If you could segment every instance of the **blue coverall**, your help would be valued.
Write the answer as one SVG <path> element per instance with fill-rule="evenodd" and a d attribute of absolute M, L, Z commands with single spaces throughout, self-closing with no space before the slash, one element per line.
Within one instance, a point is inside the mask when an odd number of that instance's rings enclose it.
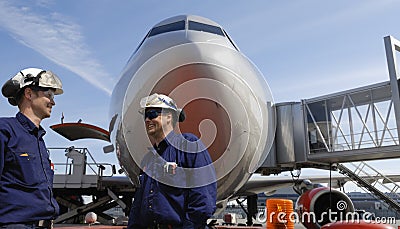
<path fill-rule="evenodd" d="M 177 134 L 172 131 L 158 146 L 154 146 L 156 156 L 160 156 L 164 162 L 175 162 L 180 169 L 177 169 L 175 174 L 163 174 L 170 179 L 176 181 L 176 186 L 165 181 L 169 180 L 155 178 L 162 173 L 166 173 L 164 165 L 160 163 L 154 162 L 149 154 L 141 168 L 145 171 L 140 176 L 140 188 L 136 191 L 132 208 L 130 213 L 128 229 L 139 228 L 151 228 L 158 224 L 163 225 L 168 225 L 173 228 L 205 228 L 207 219 L 211 217 L 215 211 L 216 207 L 216 186 L 215 171 L 213 167 L 210 173 L 204 174 L 197 174 L 194 172 L 189 179 L 200 179 L 205 176 L 213 178 L 203 186 L 193 187 L 185 187 L 179 185 L 185 183 L 189 178 L 187 173 L 183 175 L 182 168 L 198 168 L 206 166 L 212 166 L 212 161 L 208 152 L 196 136 L 192 134 Z M 199 149 L 198 152 L 184 152 L 185 148 L 177 149 L 176 145 L 181 145 L 182 138 L 192 143 Z M 156 169 L 160 173 L 150 173 L 150 169 Z"/>
<path fill-rule="evenodd" d="M 54 173 L 51 167 L 49 156 L 43 137 L 46 131 L 41 127 L 37 127 L 26 116 L 19 112 L 16 117 L 4 118 L 0 118 L 0 226 L 5 224 L 29 222 L 43 220 L 55 219 L 59 211 L 59 207 L 53 196 L 52 186 Z"/>

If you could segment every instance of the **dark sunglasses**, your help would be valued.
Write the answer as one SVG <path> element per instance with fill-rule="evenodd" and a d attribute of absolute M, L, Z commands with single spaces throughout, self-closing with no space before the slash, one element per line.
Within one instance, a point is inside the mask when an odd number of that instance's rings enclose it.
<path fill-rule="evenodd" d="M 150 111 L 146 111 L 144 114 L 144 119 L 149 118 L 151 120 L 158 117 L 161 113 L 164 113 L 160 110 L 148 110 Z"/>

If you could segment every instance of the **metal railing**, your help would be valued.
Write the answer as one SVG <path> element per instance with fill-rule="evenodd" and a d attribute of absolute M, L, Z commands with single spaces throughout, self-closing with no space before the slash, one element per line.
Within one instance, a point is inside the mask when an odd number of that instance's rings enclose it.
<path fill-rule="evenodd" d="M 397 192 L 400 186 L 396 182 L 392 180 L 369 165 L 365 162 L 362 161 L 357 163 L 351 163 L 346 165 L 338 163 L 338 167 L 339 171 L 347 176 L 357 183 L 361 188 L 367 192 L 370 192 L 378 198 L 382 200 L 392 208 L 398 212 L 400 212 L 400 204 L 398 201 L 400 196 Z M 349 168 L 350 165 L 355 167 L 354 170 Z M 383 190 L 389 191 L 385 194 Z M 385 182 L 389 182 L 386 185 Z"/>
<path fill-rule="evenodd" d="M 84 175 L 110 176 L 113 176 L 116 172 L 115 165 L 108 163 L 100 163 L 95 160 L 93 156 L 87 148 L 77 148 L 73 147 L 65 148 L 52 147 L 48 148 L 50 155 L 55 154 L 55 151 L 63 151 L 66 153 L 73 149 L 81 153 L 85 160 L 82 162 L 85 164 L 85 168 L 83 172 Z M 74 163 L 72 159 L 66 156 L 66 162 L 57 162 L 53 163 L 54 167 L 55 174 L 64 175 L 71 175 L 74 171 L 73 172 Z"/>
<path fill-rule="evenodd" d="M 351 90 L 340 94 L 328 96 L 324 98 L 302 101 L 305 106 L 307 129 L 310 146 L 310 153 L 344 151 L 395 145 L 399 145 L 399 138 L 396 123 L 395 113 L 391 96 L 390 86 L 389 82 L 387 82 L 367 87 Z"/>

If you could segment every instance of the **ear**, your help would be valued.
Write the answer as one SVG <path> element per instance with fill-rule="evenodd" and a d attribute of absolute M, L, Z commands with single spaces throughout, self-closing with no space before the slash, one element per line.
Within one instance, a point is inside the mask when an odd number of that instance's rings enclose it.
<path fill-rule="evenodd" d="M 24 89 L 24 96 L 26 99 L 31 100 L 33 91 L 32 90 L 32 89 L 28 87 Z"/>
<path fill-rule="evenodd" d="M 167 123 L 172 123 L 173 118 L 171 113 L 167 113 L 166 117 L 167 119 Z"/>

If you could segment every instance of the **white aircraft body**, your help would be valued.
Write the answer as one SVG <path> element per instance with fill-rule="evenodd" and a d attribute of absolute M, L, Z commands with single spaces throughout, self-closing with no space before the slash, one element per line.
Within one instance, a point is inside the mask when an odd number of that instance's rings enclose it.
<path fill-rule="evenodd" d="M 130 178 L 135 182 L 138 175 L 140 162 L 144 155 L 152 145 L 146 134 L 143 116 L 138 112 L 140 99 L 154 93 L 166 94 L 173 98 L 186 114 L 186 120 L 179 124 L 178 131 L 193 133 L 198 136 L 207 147 L 213 160 L 217 175 L 218 187 L 218 200 L 225 200 L 233 196 L 248 180 L 266 158 L 272 145 L 275 129 L 272 95 L 264 78 L 253 63 L 240 52 L 221 26 L 205 18 L 194 16 L 177 16 L 160 22 L 151 29 L 130 59 L 113 91 L 111 102 L 111 117 L 114 117 L 111 126 L 111 138 L 115 145 L 119 161 Z"/>

